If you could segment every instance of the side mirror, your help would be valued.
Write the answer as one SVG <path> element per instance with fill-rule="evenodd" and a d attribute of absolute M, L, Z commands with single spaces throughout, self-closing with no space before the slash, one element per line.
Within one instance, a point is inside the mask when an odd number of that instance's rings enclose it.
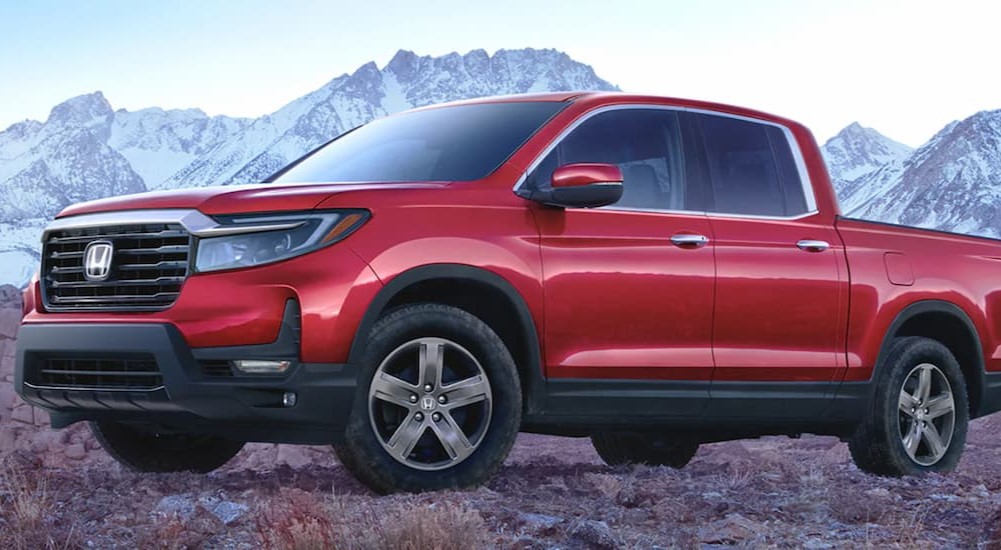
<path fill-rule="evenodd" d="M 555 206 L 569 208 L 592 208 L 613 204 L 621 198 L 623 177 L 621 171 L 616 165 L 593 163 L 576 163 L 558 167 L 552 174 L 550 190 L 533 192 L 532 200 Z"/>

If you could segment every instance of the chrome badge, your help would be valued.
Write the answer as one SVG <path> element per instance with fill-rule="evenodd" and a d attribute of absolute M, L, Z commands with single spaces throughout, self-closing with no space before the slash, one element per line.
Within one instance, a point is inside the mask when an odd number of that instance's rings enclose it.
<path fill-rule="evenodd" d="M 86 248 L 84 254 L 84 275 L 87 280 L 92 281 L 103 281 L 107 279 L 111 271 L 113 251 L 113 246 L 111 242 L 105 241 L 96 241 L 89 244 Z"/>

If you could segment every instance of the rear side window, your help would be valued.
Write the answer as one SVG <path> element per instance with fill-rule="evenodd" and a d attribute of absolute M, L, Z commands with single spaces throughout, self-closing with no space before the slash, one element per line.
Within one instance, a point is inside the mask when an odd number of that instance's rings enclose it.
<path fill-rule="evenodd" d="M 786 217 L 807 213 L 807 205 L 802 184 L 790 145 L 783 131 L 776 126 L 722 116 L 699 114 L 699 119 L 712 185 L 715 205 L 713 211 L 721 213 Z"/>

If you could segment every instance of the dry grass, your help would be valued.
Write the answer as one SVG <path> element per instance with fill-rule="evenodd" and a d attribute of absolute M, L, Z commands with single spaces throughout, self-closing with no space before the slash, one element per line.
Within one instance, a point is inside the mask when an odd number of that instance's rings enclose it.
<path fill-rule="evenodd" d="M 52 515 L 53 511 L 52 501 L 45 477 L 35 475 L 35 471 L 17 465 L 9 460 L 0 465 L 0 537 L 0 547 L 16 550 L 29 550 L 74 548 L 80 546 L 75 536 L 75 526 L 70 525 L 69 529 L 64 531 Z"/>
<path fill-rule="evenodd" d="M 264 547 L 279 550 L 313 550 L 333 547 L 334 531 L 328 508 L 324 503 L 311 494 L 297 489 L 282 490 L 277 497 L 270 500 L 266 506 L 262 507 L 257 522 L 257 529 Z"/>
<path fill-rule="evenodd" d="M 331 495 L 324 501 L 307 492 L 294 490 L 283 490 L 262 509 L 257 520 L 257 530 L 263 547 L 284 550 L 311 550 L 325 548 L 335 548 L 343 550 L 461 550 L 483 547 L 487 533 L 483 519 L 478 512 L 460 504 L 438 499 L 433 502 L 421 502 L 418 497 L 392 497 L 383 502 L 373 504 L 368 500 Z"/>

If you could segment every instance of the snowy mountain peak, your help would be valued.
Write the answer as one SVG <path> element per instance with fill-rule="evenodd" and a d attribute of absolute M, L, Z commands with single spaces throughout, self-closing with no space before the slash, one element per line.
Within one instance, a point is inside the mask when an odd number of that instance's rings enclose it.
<path fill-rule="evenodd" d="M 256 182 L 265 178 L 304 153 L 347 130 L 387 114 L 425 105 L 475 97 L 542 91 L 593 90 L 617 90 L 614 86 L 596 76 L 592 68 L 573 60 L 564 53 L 553 50 L 500 50 L 490 57 L 484 50 L 473 50 L 463 55 L 455 52 L 440 57 L 420 56 L 408 50 L 399 50 L 381 70 L 374 62 L 366 63 L 352 73 L 336 77 L 319 89 L 248 125 L 229 142 L 199 158 L 156 186 L 169 187 Z"/>
<path fill-rule="evenodd" d="M 92 93 L 78 96 L 70 99 L 54 107 L 51 111 L 46 124 L 57 124 L 65 126 L 91 126 L 106 123 L 109 117 L 114 114 L 110 104 L 100 90 Z"/>
<path fill-rule="evenodd" d="M 913 148 L 895 141 L 870 128 L 865 127 L 854 121 L 823 145 L 822 151 L 827 163 L 830 174 L 843 205 L 853 206 L 858 199 L 853 200 L 852 195 L 858 190 L 860 182 L 871 177 L 877 172 L 891 165 L 901 163 L 913 153 Z"/>

